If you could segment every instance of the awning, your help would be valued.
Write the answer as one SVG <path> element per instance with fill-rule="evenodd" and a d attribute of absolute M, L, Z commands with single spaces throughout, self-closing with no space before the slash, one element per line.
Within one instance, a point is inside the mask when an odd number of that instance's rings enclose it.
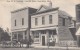
<path fill-rule="evenodd" d="M 80 26 L 76 33 L 76 35 L 80 35 Z"/>
<path fill-rule="evenodd" d="M 54 30 L 58 27 L 47 27 L 45 28 L 31 28 L 30 31 L 34 31 L 41 30 Z"/>
<path fill-rule="evenodd" d="M 28 30 L 26 29 L 28 28 L 24 28 L 20 29 L 16 29 L 10 30 L 13 32 L 24 31 Z"/>

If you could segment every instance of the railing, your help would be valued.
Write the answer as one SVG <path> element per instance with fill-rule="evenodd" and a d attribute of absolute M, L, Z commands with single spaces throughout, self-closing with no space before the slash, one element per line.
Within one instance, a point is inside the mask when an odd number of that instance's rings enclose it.
<path fill-rule="evenodd" d="M 66 43 L 68 46 L 69 47 L 77 47 L 77 41 L 60 41 L 59 44 L 59 46 L 62 46 L 66 47 Z"/>
<path fill-rule="evenodd" d="M 23 47 L 27 47 L 27 44 L 0 44 L 0 47 L 5 48 L 15 48 L 18 47 L 16 48 L 21 47 L 19 48 Z"/>

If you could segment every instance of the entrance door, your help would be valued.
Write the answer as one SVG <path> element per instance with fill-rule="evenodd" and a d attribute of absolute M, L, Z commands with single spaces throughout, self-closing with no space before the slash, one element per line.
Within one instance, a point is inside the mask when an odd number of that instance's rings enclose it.
<path fill-rule="evenodd" d="M 42 44 L 44 47 L 45 43 L 45 36 L 42 36 Z"/>

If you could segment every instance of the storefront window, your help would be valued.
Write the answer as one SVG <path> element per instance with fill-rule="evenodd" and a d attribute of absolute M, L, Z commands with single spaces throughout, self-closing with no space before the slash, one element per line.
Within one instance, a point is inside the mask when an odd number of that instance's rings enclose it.
<path fill-rule="evenodd" d="M 34 39 L 35 44 L 37 42 L 39 42 L 39 32 L 38 31 L 34 31 L 33 33 Z"/>
<path fill-rule="evenodd" d="M 53 32 L 51 31 L 49 31 L 49 37 L 50 39 L 53 34 Z"/>
<path fill-rule="evenodd" d="M 42 34 L 46 34 L 46 31 L 41 31 Z"/>
<path fill-rule="evenodd" d="M 39 38 L 39 32 L 34 32 L 34 38 Z"/>

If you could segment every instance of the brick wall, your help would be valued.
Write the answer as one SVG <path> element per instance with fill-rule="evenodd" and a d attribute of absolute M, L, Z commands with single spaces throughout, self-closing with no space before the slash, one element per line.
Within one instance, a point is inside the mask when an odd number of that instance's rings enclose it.
<path fill-rule="evenodd" d="M 74 40 L 72 35 L 68 27 L 70 20 L 69 22 L 68 18 L 65 18 L 65 26 L 62 25 L 62 20 L 63 22 L 62 18 L 63 20 L 62 16 L 60 19 L 59 17 L 58 28 L 58 32 L 59 42 L 62 41 L 66 42 L 64 41 L 68 40 L 66 41 L 73 41 Z"/>

